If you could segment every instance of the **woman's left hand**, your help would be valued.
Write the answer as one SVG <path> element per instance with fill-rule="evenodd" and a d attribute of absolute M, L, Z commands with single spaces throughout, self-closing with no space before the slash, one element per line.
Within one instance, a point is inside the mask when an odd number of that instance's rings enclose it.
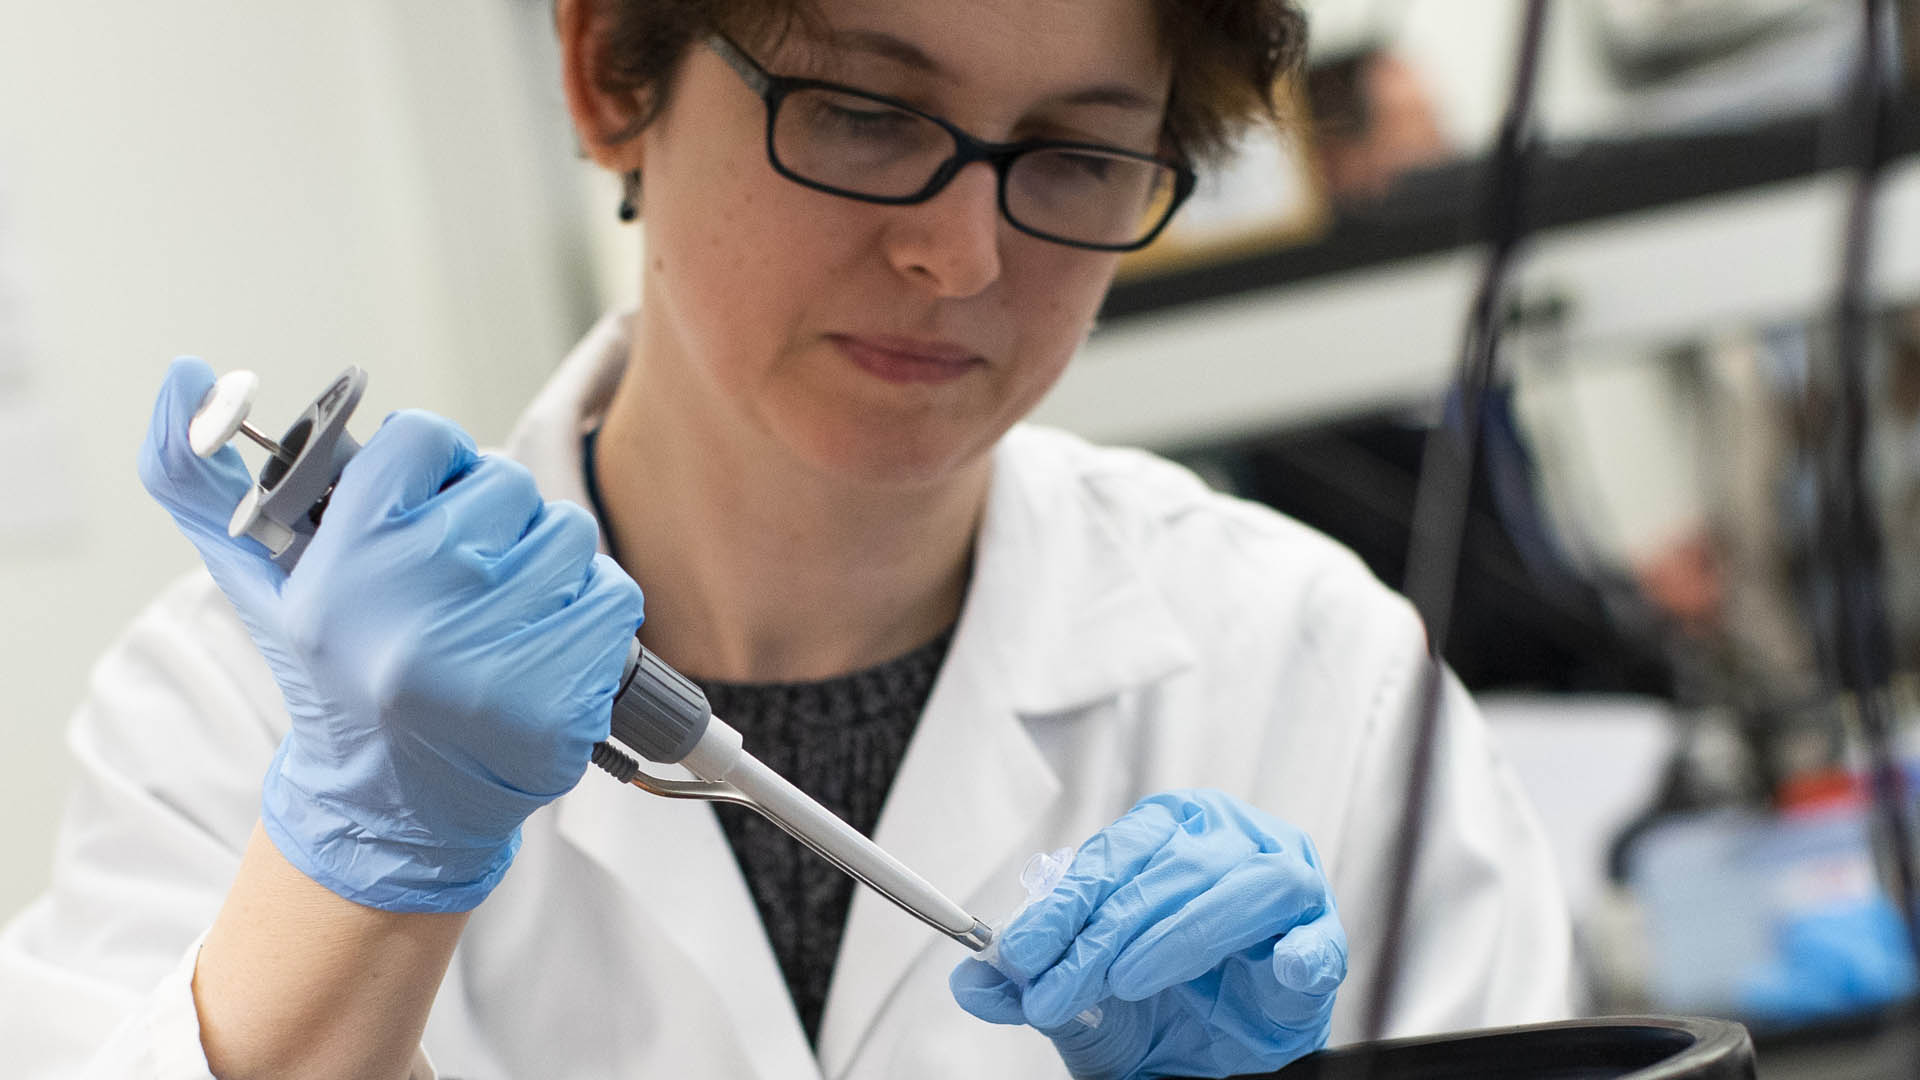
<path fill-rule="evenodd" d="M 1026 909 L 999 937 L 1001 963 L 1020 983 L 975 958 L 964 961 L 952 972 L 949 985 L 962 1008 L 992 1023 L 1033 1025 L 1051 1038 L 1074 1076 L 1112 1078 L 1270 1071 L 1326 1044 L 1336 990 L 1347 972 L 1347 942 L 1313 844 L 1302 831 L 1216 790 L 1187 790 L 1151 795 L 1082 846 L 1060 885 Z M 1102 1014 L 1096 1027 L 1075 1018 L 1096 1004 Z"/>

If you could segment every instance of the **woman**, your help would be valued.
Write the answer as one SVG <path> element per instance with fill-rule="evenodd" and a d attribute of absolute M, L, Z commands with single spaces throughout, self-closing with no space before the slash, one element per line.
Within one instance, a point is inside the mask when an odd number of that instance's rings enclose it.
<path fill-rule="evenodd" d="M 1390 838 L 1423 642 L 1414 616 L 1343 551 L 1272 513 L 1214 495 L 1172 465 L 1018 425 L 1085 336 L 1122 250 L 1149 239 L 1186 190 L 1185 163 L 1218 152 L 1299 47 L 1298 16 L 1277 3 L 824 1 L 798 6 L 560 0 L 567 97 L 583 147 L 624 178 L 648 259 L 636 311 L 603 321 L 532 405 L 503 455 L 481 455 L 451 423 L 420 413 L 391 417 L 341 477 L 320 532 L 291 575 L 223 529 L 248 480 L 231 450 L 205 463 L 186 450 L 185 424 L 212 374 L 195 361 L 170 370 L 142 458 L 142 477 L 194 543 L 211 572 L 164 595 L 103 664 L 74 734 L 86 769 L 52 896 L 8 930 L 0 973 L 48 1070 L 85 1058 L 110 1075 L 720 1076 L 1215 1075 L 1269 1069 L 1355 1028 L 1377 956 Z M 1407 1032 L 1551 1017 L 1565 1008 L 1566 929 L 1541 839 L 1459 688 L 1451 689 L 1392 1026 Z M 1068 879 L 1005 928 L 999 974 L 745 819 L 582 777 L 635 628 L 649 647 L 698 680 L 754 751 L 986 919 L 1015 906 L 1018 867 L 1034 851 L 1080 844 Z"/>

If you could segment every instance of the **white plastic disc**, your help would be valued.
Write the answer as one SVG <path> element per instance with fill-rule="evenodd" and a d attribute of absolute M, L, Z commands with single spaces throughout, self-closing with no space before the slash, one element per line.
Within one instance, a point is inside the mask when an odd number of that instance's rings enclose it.
<path fill-rule="evenodd" d="M 210 457 L 231 440 L 249 414 L 259 381 L 253 372 L 237 369 L 220 377 L 201 402 L 189 427 L 189 443 L 195 454 L 204 458 Z"/>

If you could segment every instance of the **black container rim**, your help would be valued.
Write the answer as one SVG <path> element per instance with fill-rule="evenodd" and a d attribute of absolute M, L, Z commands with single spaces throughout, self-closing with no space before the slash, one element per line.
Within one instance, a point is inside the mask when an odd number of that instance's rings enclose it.
<path fill-rule="evenodd" d="M 1617 1016 L 1458 1032 L 1350 1045 L 1315 1052 L 1276 1072 L 1246 1075 L 1232 1080 L 1450 1080 L 1472 1077 L 1490 1080 L 1524 1080 L 1528 1078 L 1580 1078 L 1590 1080 L 1750 1080 L 1755 1076 L 1753 1045 L 1747 1029 L 1738 1022 L 1721 1018 L 1665 1016 Z"/>

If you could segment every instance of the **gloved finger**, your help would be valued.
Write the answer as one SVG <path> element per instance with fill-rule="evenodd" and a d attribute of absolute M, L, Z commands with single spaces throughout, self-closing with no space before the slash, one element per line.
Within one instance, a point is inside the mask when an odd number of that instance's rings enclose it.
<path fill-rule="evenodd" d="M 1135 879 L 1180 827 L 1171 810 L 1158 803 L 1143 802 L 1089 839 L 1078 849 L 1068 872 L 1051 893 L 1035 901 L 1006 930 L 1000 939 L 1001 961 L 1024 978 L 1035 979 L 1063 959 L 1095 910 L 1126 882 Z"/>
<path fill-rule="evenodd" d="M 1274 946 L 1268 967 L 1271 978 L 1280 991 L 1257 998 L 1265 1015 L 1276 1024 L 1298 1028 L 1322 1013 L 1347 975 L 1348 949 L 1345 933 L 1336 912 L 1330 908 L 1313 920 L 1288 930 Z"/>
<path fill-rule="evenodd" d="M 527 570 L 510 574 L 493 587 L 457 605 L 446 621 L 427 626 L 425 635 L 437 640 L 442 657 L 460 656 L 459 666 L 489 672 L 486 679 L 441 679 L 432 684 L 436 710 L 452 717 L 491 711 L 503 720 L 493 729 L 490 749 L 501 783 L 549 797 L 571 789 L 588 767 L 593 745 L 609 736 L 612 704 L 644 609 L 639 587 L 611 558 L 594 552 L 591 540 L 575 535 L 581 558 L 563 571 L 535 560 Z M 563 530 L 576 534 L 592 528 L 590 520 L 563 511 L 554 519 Z M 516 557 L 517 547 L 502 562 Z"/>
<path fill-rule="evenodd" d="M 957 1003 L 969 1014 L 991 1023 L 1016 1026 L 1025 1022 L 1020 1000 L 1020 990 L 1014 982 L 985 962 L 970 957 L 959 962 L 949 974 L 949 987 Z"/>
<path fill-rule="evenodd" d="M 171 362 L 157 396 L 138 461 L 140 479 L 150 494 L 178 519 L 183 517 L 208 528 L 217 524 L 223 537 L 228 515 L 252 482 L 238 453 L 230 446 L 222 447 L 211 459 L 203 459 L 191 450 L 188 431 L 194 414 L 216 380 L 211 368 L 198 358 L 182 357 Z"/>
<path fill-rule="evenodd" d="M 524 534 L 501 552 L 492 569 L 504 588 L 522 599 L 520 606 L 531 618 L 543 618 L 574 603 L 590 584 L 589 573 L 598 548 L 598 527 L 591 515 L 576 505 L 566 502 L 541 503 Z"/>
<path fill-rule="evenodd" d="M 1127 1000 L 1140 1000 L 1196 978 L 1218 966 L 1225 958 L 1262 941 L 1270 941 L 1320 916 L 1330 905 L 1323 877 L 1293 852 L 1265 852 L 1252 855 L 1227 869 L 1213 885 L 1136 935 L 1113 960 L 1107 977 L 1113 994 Z"/>
<path fill-rule="evenodd" d="M 597 553 L 590 559 L 586 572 L 586 581 L 576 601 L 567 610 L 588 625 L 618 628 L 619 633 L 609 633 L 607 651 L 618 666 L 624 666 L 629 647 L 628 641 L 644 623 L 644 597 L 639 586 L 612 557 L 603 553 Z"/>
<path fill-rule="evenodd" d="M 574 573 L 578 584 L 570 587 L 574 597 L 520 632 L 534 642 L 546 642 L 571 654 L 569 667 L 610 695 L 614 687 L 603 684 L 617 682 L 630 648 L 630 640 L 644 622 L 644 597 L 639 587 L 619 564 L 604 553 L 593 553 Z M 614 669 L 611 681 L 600 677 L 606 667 Z M 581 643 L 592 643 L 595 648 L 583 651 Z"/>
<path fill-rule="evenodd" d="M 1113 963 L 1139 936 L 1157 924 L 1172 917 L 1194 899 L 1211 891 L 1225 875 L 1259 853 L 1254 841 L 1232 823 L 1217 826 L 1198 805 L 1182 805 L 1185 816 L 1139 873 L 1119 886 L 1094 912 L 1060 961 L 1035 979 L 1025 998 L 1028 1015 L 1038 1025 L 1057 1024 L 1103 998 L 1118 994 L 1109 977 Z M 1205 971 L 1216 964 L 1225 950 L 1210 950 Z M 1143 994 L 1127 997 L 1135 1001 L 1149 995 Z"/>
<path fill-rule="evenodd" d="M 207 364 L 195 358 L 185 357 L 172 361 L 161 387 L 138 458 L 138 471 L 144 487 L 163 506 L 197 550 L 228 597 L 243 609 L 258 606 L 285 576 L 264 547 L 250 537 L 228 537 L 227 522 L 254 482 L 237 450 L 225 445 L 210 458 L 200 458 L 189 445 L 189 425 L 216 378 Z"/>
<path fill-rule="evenodd" d="M 416 508 L 416 513 L 444 513 L 452 538 L 460 548 L 491 562 L 518 545 L 537 524 L 546 505 L 530 472 L 520 463 L 494 455 L 483 455 L 424 506 Z"/>
<path fill-rule="evenodd" d="M 573 725 L 563 733 L 576 741 L 575 754 L 584 773 L 593 745 L 609 737 L 612 701 L 622 677 L 632 638 L 644 620 L 644 598 L 638 585 L 610 556 L 595 553 L 589 560 L 576 600 L 521 632 L 569 653 L 565 667 L 574 673 L 567 700 L 593 703 L 593 707 L 573 710 Z"/>
<path fill-rule="evenodd" d="M 348 520 L 371 524 L 408 513 L 428 501 L 478 463 L 480 455 L 471 437 L 451 421 L 421 410 L 404 410 L 391 414 L 385 423 L 346 466 L 331 497 L 327 514 L 328 521 Z M 324 537 L 328 530 L 322 528 L 316 536 Z"/>
<path fill-rule="evenodd" d="M 1336 922 L 1330 927 L 1317 920 L 1289 933 L 1298 939 L 1291 952 L 1261 945 L 1246 950 L 1221 964 L 1218 983 L 1207 995 L 1207 1024 L 1216 1039 L 1236 1043 L 1271 1068 L 1277 1055 L 1292 1056 L 1323 1043 L 1329 1030 L 1336 992 L 1345 971 L 1344 937 Z M 1296 958 L 1305 955 L 1320 957 L 1292 971 Z"/>

